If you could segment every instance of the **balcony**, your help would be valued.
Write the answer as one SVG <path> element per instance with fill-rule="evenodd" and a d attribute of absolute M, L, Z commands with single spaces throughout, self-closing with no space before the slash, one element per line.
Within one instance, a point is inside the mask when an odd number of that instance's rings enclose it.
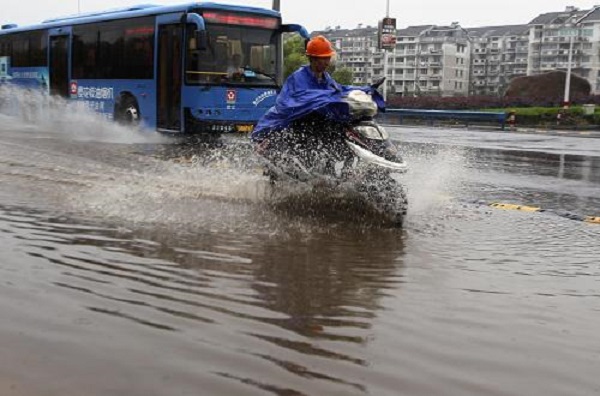
<path fill-rule="evenodd" d="M 451 39 L 448 37 L 423 37 L 419 40 L 422 42 L 431 43 L 438 43 L 448 41 Z"/>
<path fill-rule="evenodd" d="M 556 68 L 561 68 L 567 69 L 569 64 L 568 62 L 557 62 L 555 65 Z M 571 64 L 571 68 L 578 68 L 582 66 L 582 63 L 577 61 L 572 61 Z"/>

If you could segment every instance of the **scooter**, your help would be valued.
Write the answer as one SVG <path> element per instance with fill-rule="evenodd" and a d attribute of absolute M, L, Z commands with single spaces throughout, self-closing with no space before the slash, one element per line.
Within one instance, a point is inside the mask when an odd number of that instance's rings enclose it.
<path fill-rule="evenodd" d="M 395 227 L 402 227 L 408 204 L 405 188 L 394 176 L 407 172 L 408 168 L 384 127 L 378 124 L 374 119 L 378 111 L 378 106 L 373 99 L 377 86 L 383 83 L 383 79 L 372 85 L 373 90 L 369 93 L 362 90 L 352 90 L 339 101 L 348 106 L 350 116 L 343 119 L 332 118 L 326 109 L 321 109 L 292 123 L 284 130 L 273 133 L 258 145 L 257 152 L 265 161 L 265 173 L 269 178 L 271 185 L 276 186 L 282 183 L 309 183 L 320 188 L 338 189 L 342 187 L 353 190 L 365 198 L 369 204 Z M 334 107 L 341 103 L 332 103 Z"/>

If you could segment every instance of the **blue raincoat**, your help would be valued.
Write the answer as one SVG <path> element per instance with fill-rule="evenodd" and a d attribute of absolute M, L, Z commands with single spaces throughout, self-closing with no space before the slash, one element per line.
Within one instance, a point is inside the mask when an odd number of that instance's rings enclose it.
<path fill-rule="evenodd" d="M 328 119 L 342 122 L 350 120 L 349 105 L 342 100 L 351 90 L 359 89 L 368 93 L 373 93 L 373 97 L 380 111 L 385 111 L 385 104 L 382 96 L 370 86 L 361 87 L 345 86 L 338 83 L 325 71 L 322 81 L 318 81 L 308 65 L 301 67 L 288 77 L 273 107 L 268 110 L 259 121 L 251 135 L 252 140 L 261 141 L 271 132 L 284 129 L 292 122 L 314 112 L 318 112 Z"/>

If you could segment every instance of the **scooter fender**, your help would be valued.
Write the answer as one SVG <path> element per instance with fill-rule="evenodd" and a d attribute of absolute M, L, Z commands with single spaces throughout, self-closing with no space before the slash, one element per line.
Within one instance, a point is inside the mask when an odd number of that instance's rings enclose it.
<path fill-rule="evenodd" d="M 393 162 L 381 157 L 366 149 L 346 139 L 345 141 L 347 145 L 356 156 L 366 163 L 378 166 L 395 172 L 402 173 L 407 172 L 408 168 L 408 164 L 404 160 L 401 162 Z"/>

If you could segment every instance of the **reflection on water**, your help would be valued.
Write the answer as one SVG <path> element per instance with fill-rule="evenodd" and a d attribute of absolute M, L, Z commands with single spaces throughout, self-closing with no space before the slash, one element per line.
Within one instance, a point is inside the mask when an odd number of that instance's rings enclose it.
<path fill-rule="evenodd" d="M 356 228 L 331 234 L 309 233 L 293 228 L 279 238 L 262 238 L 256 235 L 236 236 L 199 231 L 194 236 L 168 234 L 166 230 L 129 230 L 99 226 L 64 218 L 50 218 L 41 213 L 5 207 L 1 209 L 0 221 L 7 239 L 39 266 L 43 264 L 46 279 L 38 277 L 52 292 L 74 297 L 90 313 L 85 315 L 88 321 L 104 323 L 97 315 L 113 317 L 134 324 L 118 336 L 127 339 L 138 334 L 135 325 L 172 333 L 174 338 L 202 354 L 204 341 L 230 353 L 245 355 L 248 360 L 258 359 L 266 363 L 261 377 L 270 378 L 272 369 L 266 368 L 271 365 L 303 379 L 329 382 L 343 389 L 366 390 L 365 385 L 342 372 L 334 376 L 314 369 L 312 361 L 324 359 L 334 365 L 368 365 L 359 349 L 344 346 L 367 344 L 372 320 L 381 308 L 380 300 L 402 284 L 400 256 L 403 248 L 403 237 L 400 231 L 375 231 Z M 198 361 L 199 368 L 216 373 L 220 376 L 264 389 L 284 389 L 285 381 L 276 386 L 286 376 L 274 375 L 273 383 L 252 376 L 248 381 L 247 367 L 236 373 L 236 368 Z M 28 271 L 22 267 L 14 267 L 4 271 Z M 78 338 L 85 339 L 85 334 L 77 334 Z"/>
<path fill-rule="evenodd" d="M 504 150 L 456 147 L 433 144 L 409 143 L 404 145 L 405 155 L 417 171 L 408 176 L 411 183 L 411 190 L 426 187 L 426 196 L 430 199 L 437 194 L 459 197 L 469 202 L 500 202 L 534 206 L 553 211 L 570 212 L 591 216 L 600 215 L 600 157 L 594 157 L 519 150 Z M 434 188 L 429 188 L 434 180 Z"/>
<path fill-rule="evenodd" d="M 216 232 L 197 227 L 189 232 L 163 227 L 137 229 L 14 207 L 0 208 L 0 237 L 6 249 L 2 277 L 9 285 L 0 312 L 14 319 L 0 326 L 0 335 L 30 324 L 26 332 L 35 344 L 58 341 L 59 348 L 46 354 L 63 353 L 74 360 L 35 368 L 56 373 L 70 372 L 77 363 L 107 379 L 118 369 L 154 386 L 156 394 L 169 394 L 170 390 L 208 389 L 215 394 L 250 394 L 260 391 L 276 394 L 397 394 L 399 388 L 410 394 L 479 394 L 522 394 L 587 394 L 595 385 L 591 372 L 598 369 L 597 349 L 588 350 L 588 341 L 598 340 L 589 316 L 599 296 L 594 286 L 600 274 L 594 249 L 600 230 L 577 222 L 557 222 L 552 218 L 534 222 L 523 213 L 475 211 L 454 214 L 452 222 L 434 232 L 421 232 L 414 223 L 405 231 L 352 227 L 325 230 L 309 225 L 289 224 L 275 235 Z M 533 381 L 507 389 L 502 386 L 526 370 Z M 148 368 L 143 360 L 148 347 L 157 349 L 162 357 Z M 102 362 L 119 362 L 114 368 L 93 358 L 106 348 L 111 352 Z M 24 309 L 18 289 L 33 290 Z M 140 395 L 144 387 L 121 384 L 121 388 Z M 562 356 L 574 368 L 565 372 L 563 364 L 549 357 Z M 103 387 L 84 382 L 92 394 L 102 394 Z M 569 240 L 569 257 L 559 255 Z M 51 390 L 61 386 L 50 380 Z M 158 372 L 164 379 L 155 383 Z M 8 354 L 21 352 L 17 346 Z"/>
<path fill-rule="evenodd" d="M 170 395 L 177 394 L 260 395 L 590 395 L 598 392 L 600 363 L 598 325 L 598 242 L 600 227 L 545 214 L 501 211 L 470 203 L 477 200 L 533 204 L 594 214 L 599 206 L 598 163 L 594 157 L 548 156 L 413 143 L 401 146 L 412 168 L 402 180 L 408 187 L 410 206 L 405 230 L 387 230 L 365 221 L 366 216 L 345 216 L 342 209 L 335 214 L 326 198 L 296 194 L 283 205 L 269 205 L 262 178 L 237 150 L 222 146 L 207 154 L 187 146 L 113 142 L 92 143 L 61 138 L 60 130 L 44 136 L 43 127 L 26 132 L 5 127 L 0 142 L 0 245 L 0 395 Z"/>

